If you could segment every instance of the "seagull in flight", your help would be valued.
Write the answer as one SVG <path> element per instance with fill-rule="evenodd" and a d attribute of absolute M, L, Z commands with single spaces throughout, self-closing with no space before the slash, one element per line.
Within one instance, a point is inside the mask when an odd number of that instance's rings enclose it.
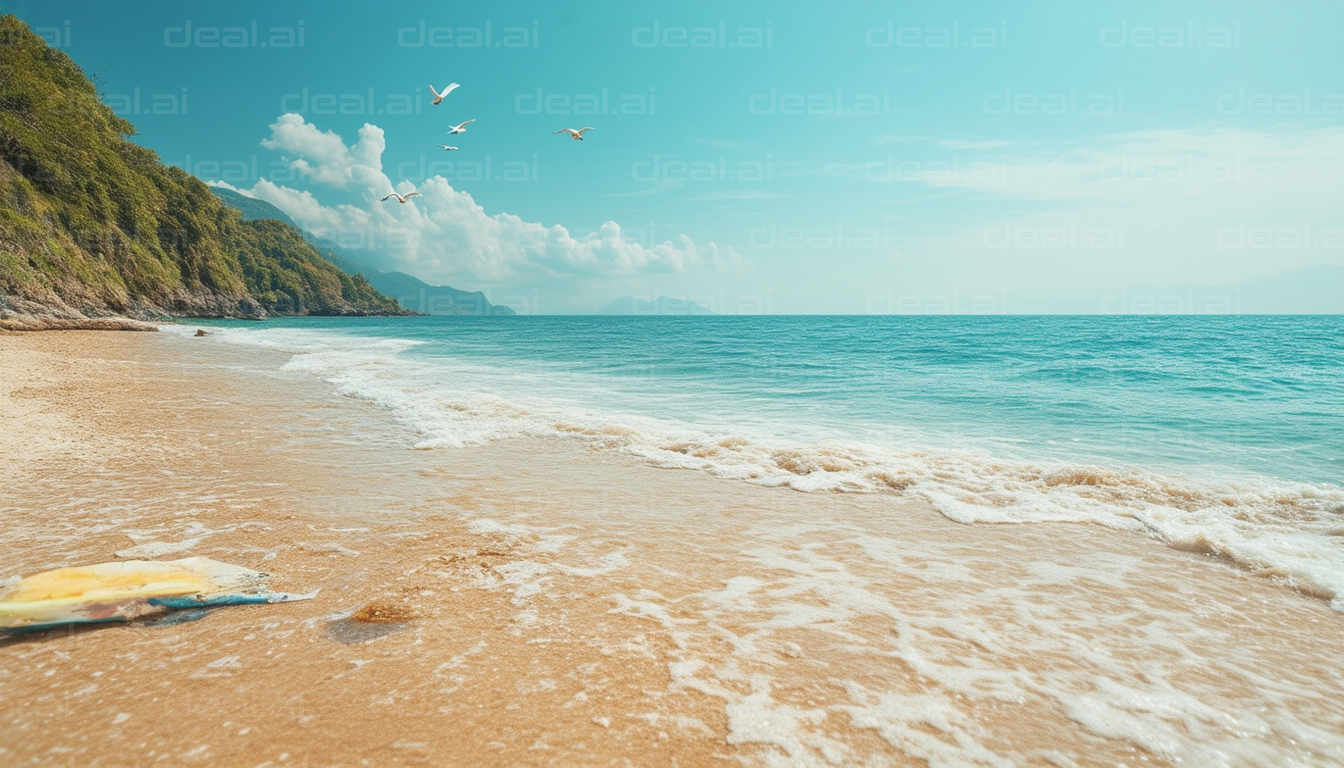
<path fill-rule="evenodd" d="M 440 144 L 439 147 L 445 151 L 455 151 L 459 149 L 459 147 L 447 145 Z"/>
<path fill-rule="evenodd" d="M 454 82 L 446 86 L 442 92 L 436 91 L 431 83 L 428 88 L 435 97 L 431 105 L 437 105 L 441 103 L 447 95 L 460 86 L 460 84 Z"/>
<path fill-rule="evenodd" d="M 411 198 L 423 196 L 419 193 L 414 191 L 403 196 L 395 192 L 394 191 L 380 200 L 384 202 L 395 197 L 398 203 L 404 204 Z"/>
<path fill-rule="evenodd" d="M 451 135 L 464 133 L 468 124 L 476 121 L 474 118 L 463 122 L 455 126 L 450 126 L 450 129 L 446 133 Z"/>
<path fill-rule="evenodd" d="M 563 128 L 552 133 L 555 134 L 568 133 L 574 140 L 581 141 L 583 140 L 582 134 L 587 131 L 596 129 L 592 127 L 585 127 L 580 129 L 567 128 Z"/>

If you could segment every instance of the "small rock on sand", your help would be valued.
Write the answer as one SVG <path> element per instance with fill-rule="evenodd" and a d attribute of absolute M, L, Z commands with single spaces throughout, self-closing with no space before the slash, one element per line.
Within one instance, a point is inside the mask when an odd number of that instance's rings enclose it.
<path fill-rule="evenodd" d="M 369 623 L 401 623 L 417 618 L 414 610 L 405 604 L 388 599 L 378 599 L 369 603 L 354 613 L 351 618 L 356 622 Z"/>

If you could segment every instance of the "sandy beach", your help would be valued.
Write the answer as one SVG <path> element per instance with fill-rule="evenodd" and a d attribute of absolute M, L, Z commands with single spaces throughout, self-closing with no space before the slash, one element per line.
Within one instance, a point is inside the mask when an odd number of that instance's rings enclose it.
<path fill-rule="evenodd" d="M 320 593 L 308 602 L 220 609 L 198 621 L 159 628 L 136 624 L 0 639 L 0 764 L 65 766 L 982 765 L 1344 765 L 1344 618 L 1322 600 L 1204 554 L 1170 548 L 1139 533 L 1083 524 L 965 525 L 949 521 L 917 498 L 899 495 L 804 493 L 648 466 L 634 458 L 562 439 L 505 440 L 463 448 L 420 450 L 383 411 L 280 369 L 287 355 L 170 334 L 66 332 L 0 335 L 0 579 L 81 563 L 200 555 L 266 571 L 278 590 Z"/>

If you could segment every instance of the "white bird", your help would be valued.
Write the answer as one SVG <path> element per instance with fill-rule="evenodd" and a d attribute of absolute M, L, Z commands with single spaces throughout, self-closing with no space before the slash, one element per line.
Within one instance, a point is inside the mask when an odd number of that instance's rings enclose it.
<path fill-rule="evenodd" d="M 430 83 L 429 88 L 435 98 L 432 102 L 432 105 L 437 105 L 441 103 L 447 95 L 460 86 L 458 83 L 451 83 L 444 88 L 442 92 L 436 91 Z"/>
<path fill-rule="evenodd" d="M 474 118 L 463 122 L 455 126 L 450 126 L 450 129 L 446 133 L 451 135 L 464 133 L 468 124 L 476 121 Z"/>
<path fill-rule="evenodd" d="M 412 198 L 422 196 L 419 192 L 412 192 L 403 196 L 395 192 L 393 192 L 381 199 L 381 201 L 386 201 L 395 197 L 399 203 L 403 204 Z"/>
<path fill-rule="evenodd" d="M 586 127 L 579 129 L 565 128 L 555 131 L 554 134 L 568 133 L 574 140 L 582 141 L 583 139 L 582 134 L 586 131 L 596 129 L 592 127 Z"/>
<path fill-rule="evenodd" d="M 459 149 L 459 147 L 440 144 L 440 148 L 446 151 L 455 151 Z"/>

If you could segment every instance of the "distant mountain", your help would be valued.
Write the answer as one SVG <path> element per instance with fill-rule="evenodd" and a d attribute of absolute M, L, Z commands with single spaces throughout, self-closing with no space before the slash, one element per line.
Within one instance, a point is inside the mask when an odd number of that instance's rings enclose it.
<path fill-rule="evenodd" d="M 480 290 L 471 292 L 447 286 L 435 286 L 402 272 L 384 272 L 368 266 L 337 244 L 327 239 L 305 232 L 307 240 L 332 263 L 349 275 L 361 275 L 378 291 L 397 300 L 403 308 L 425 314 L 472 315 L 488 315 L 503 316 L 516 314 L 510 308 L 491 304 Z M 239 211 L 246 220 L 275 219 L 296 226 L 290 217 L 277 207 L 268 202 L 243 195 L 226 188 L 211 186 L 212 191 L 227 205 Z"/>
<path fill-rule="evenodd" d="M 715 315 L 712 310 L 689 300 L 662 296 L 653 301 L 644 301 L 629 296 L 625 296 L 612 301 L 595 314 L 602 315 L 643 315 L 666 316 Z"/>
<path fill-rule="evenodd" d="M 101 101 L 97 88 L 64 52 L 50 47 L 12 14 L 0 17 L 0 202 L 0 321 L 8 315 L 74 320 L 119 315 L 134 317 L 405 314 L 396 302 L 381 295 L 362 278 L 349 276 L 324 259 L 293 226 L 277 221 L 247 221 L 219 201 L 201 181 L 179 169 L 164 165 L 155 153 L 128 140 L 136 129 Z"/>
<path fill-rule="evenodd" d="M 247 196 L 230 189 L 210 184 L 210 190 L 228 206 L 240 212 L 245 220 L 250 221 L 266 219 L 278 220 L 295 227 L 302 229 L 291 218 L 280 209 L 267 201 Z"/>

